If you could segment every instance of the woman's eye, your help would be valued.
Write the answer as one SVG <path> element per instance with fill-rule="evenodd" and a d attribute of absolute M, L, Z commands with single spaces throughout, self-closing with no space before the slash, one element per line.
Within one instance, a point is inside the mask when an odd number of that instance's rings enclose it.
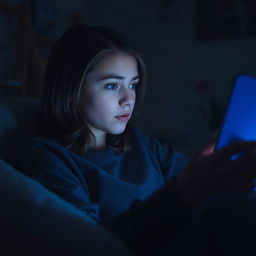
<path fill-rule="evenodd" d="M 106 89 L 113 90 L 118 88 L 118 84 L 114 84 L 112 83 L 110 84 L 106 84 L 105 87 Z"/>
<path fill-rule="evenodd" d="M 136 89 L 136 88 L 138 84 L 139 83 L 137 83 L 129 85 L 129 88 L 132 89 Z"/>

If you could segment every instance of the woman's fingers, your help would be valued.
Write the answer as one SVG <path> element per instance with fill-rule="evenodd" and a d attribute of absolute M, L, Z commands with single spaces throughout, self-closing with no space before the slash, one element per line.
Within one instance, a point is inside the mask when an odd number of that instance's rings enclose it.
<path fill-rule="evenodd" d="M 213 154 L 212 155 L 212 160 L 220 163 L 227 160 L 230 160 L 231 157 L 237 155 L 251 151 L 254 148 L 256 148 L 256 142 L 254 141 L 246 142 L 248 141 L 240 141 L 230 144 L 230 145 L 225 147 L 218 150 Z"/>
<path fill-rule="evenodd" d="M 256 156 L 254 152 L 254 156 L 244 156 L 239 159 L 232 161 L 229 167 L 230 169 L 230 175 L 234 180 L 237 179 L 237 182 L 241 182 L 241 183 L 250 181 L 253 182 L 253 181 L 256 177 L 256 166 L 255 161 L 256 163 Z"/>
<path fill-rule="evenodd" d="M 254 181 L 256 177 L 256 150 L 254 150 L 250 152 L 245 154 L 238 158 L 238 159 L 227 162 L 222 170 L 222 175 L 220 175 L 220 179 L 224 181 L 228 186 L 228 187 L 239 190 L 245 192 L 250 192 L 254 186 Z"/>
<path fill-rule="evenodd" d="M 206 156 L 212 154 L 214 151 L 216 143 L 216 141 L 214 141 L 205 146 L 201 149 L 195 154 L 195 157 L 200 156 Z"/>
<path fill-rule="evenodd" d="M 213 144 L 208 145 L 205 149 L 203 149 L 199 155 L 190 161 L 183 173 L 177 178 L 177 186 L 186 203 L 191 206 L 195 205 L 209 195 L 217 192 L 221 192 L 229 190 L 238 190 L 246 192 L 250 192 L 253 186 L 253 181 L 256 177 L 256 141 L 248 142 L 240 141 L 219 150 L 211 154 Z M 239 157 L 234 160 L 230 158 L 235 155 L 239 155 Z"/>

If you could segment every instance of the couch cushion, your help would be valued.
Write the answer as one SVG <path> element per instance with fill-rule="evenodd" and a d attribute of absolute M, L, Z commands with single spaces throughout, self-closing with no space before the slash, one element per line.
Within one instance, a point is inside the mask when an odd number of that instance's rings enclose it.
<path fill-rule="evenodd" d="M 70 255 L 83 256 L 109 256 L 132 256 L 124 243 L 112 233 L 97 225 L 81 211 L 48 190 L 37 182 L 17 171 L 0 159 L 0 190 L 1 188 L 0 199 L 1 208 L 0 215 L 0 255 L 41 255 L 57 255 L 66 256 Z"/>
<path fill-rule="evenodd" d="M 37 125 L 38 121 L 40 100 L 33 98 L 13 98 L 11 99 L 1 99 L 0 102 L 0 157 L 10 163 L 15 167 L 19 167 L 18 164 L 21 150 L 24 150 L 24 148 L 30 141 L 32 137 L 36 134 L 37 130 Z"/>

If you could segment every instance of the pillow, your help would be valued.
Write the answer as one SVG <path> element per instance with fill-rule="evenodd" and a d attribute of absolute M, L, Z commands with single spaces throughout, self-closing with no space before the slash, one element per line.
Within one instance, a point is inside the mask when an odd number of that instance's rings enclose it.
<path fill-rule="evenodd" d="M 124 243 L 107 230 L 95 223 L 81 211 L 51 192 L 34 180 L 17 171 L 5 162 L 0 159 L 0 202 L 1 206 L 0 217 L 0 255 L 31 255 L 77 255 L 90 256 L 109 255 L 113 256 L 118 255 L 127 256 L 131 255 Z"/>

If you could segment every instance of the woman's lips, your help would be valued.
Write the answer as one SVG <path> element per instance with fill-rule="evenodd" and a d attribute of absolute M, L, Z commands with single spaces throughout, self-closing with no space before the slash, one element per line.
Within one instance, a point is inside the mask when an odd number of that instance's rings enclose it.
<path fill-rule="evenodd" d="M 130 116 L 130 114 L 126 114 L 122 115 L 116 116 L 116 119 L 123 122 L 127 122 L 129 120 Z"/>

